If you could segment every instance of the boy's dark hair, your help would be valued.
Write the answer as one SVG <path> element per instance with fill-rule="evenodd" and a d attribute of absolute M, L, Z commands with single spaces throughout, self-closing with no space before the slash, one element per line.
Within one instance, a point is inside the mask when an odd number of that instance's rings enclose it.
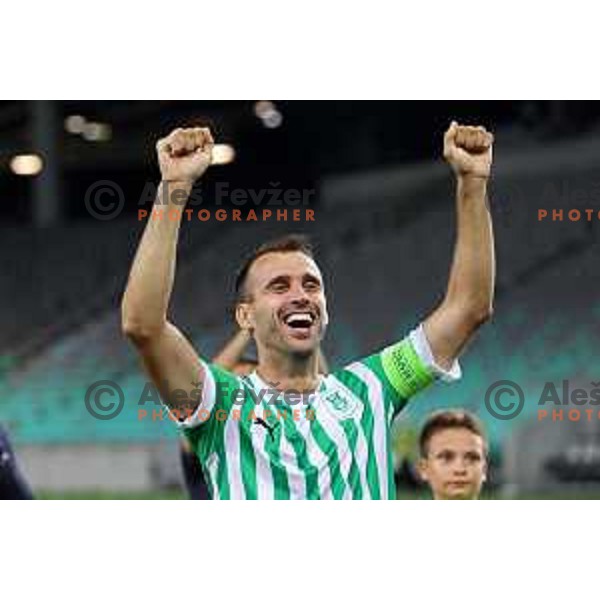
<path fill-rule="evenodd" d="M 432 414 L 427 420 L 421 431 L 419 438 L 419 449 L 421 457 L 425 458 L 428 453 L 428 446 L 430 441 L 434 434 L 442 430 L 462 428 L 470 431 L 481 438 L 484 442 L 487 455 L 487 441 L 483 427 L 479 420 L 472 414 L 466 411 L 456 409 L 441 411 Z"/>
<path fill-rule="evenodd" d="M 313 249 L 307 236 L 296 234 L 291 234 L 270 241 L 263 244 L 247 257 L 237 272 L 234 285 L 235 300 L 236 304 L 247 299 L 247 295 L 245 285 L 248 273 L 253 263 L 262 256 L 269 253 L 282 252 L 301 252 L 312 259 L 314 259 Z"/>

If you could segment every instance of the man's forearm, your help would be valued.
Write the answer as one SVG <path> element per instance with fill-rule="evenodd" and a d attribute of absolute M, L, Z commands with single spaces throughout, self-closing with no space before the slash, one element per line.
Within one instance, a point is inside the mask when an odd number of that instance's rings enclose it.
<path fill-rule="evenodd" d="M 167 313 L 174 280 L 177 246 L 181 218 L 172 219 L 168 218 L 154 219 L 150 217 L 143 234 L 132 266 L 122 305 L 122 320 L 124 332 L 133 337 L 147 337 L 161 330 L 167 319 Z M 157 198 L 168 198 L 167 212 L 171 206 L 173 196 L 180 202 L 183 194 L 189 195 L 192 184 L 185 182 L 162 182 L 158 190 Z M 180 210 L 172 213 L 182 214 Z M 180 203 L 177 208 L 181 208 Z"/>
<path fill-rule="evenodd" d="M 453 261 L 447 291 L 446 302 L 458 306 L 476 321 L 486 319 L 492 312 L 495 271 L 494 246 L 492 224 L 487 197 L 487 177 L 464 175 L 457 178 L 457 236 Z"/>
<path fill-rule="evenodd" d="M 251 339 L 251 335 L 249 331 L 241 328 L 228 342 L 225 346 L 213 360 L 214 363 L 217 364 L 227 370 L 233 370 L 242 359 L 245 351 Z"/>

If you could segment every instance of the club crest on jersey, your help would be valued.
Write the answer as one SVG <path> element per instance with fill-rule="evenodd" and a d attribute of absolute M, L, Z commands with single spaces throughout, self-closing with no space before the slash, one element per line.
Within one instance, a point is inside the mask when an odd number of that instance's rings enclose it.
<path fill-rule="evenodd" d="M 343 419 L 351 418 L 355 416 L 359 407 L 358 402 L 354 399 L 349 398 L 344 394 L 338 391 L 334 391 L 324 396 L 324 400 L 327 405 L 338 418 Z"/>

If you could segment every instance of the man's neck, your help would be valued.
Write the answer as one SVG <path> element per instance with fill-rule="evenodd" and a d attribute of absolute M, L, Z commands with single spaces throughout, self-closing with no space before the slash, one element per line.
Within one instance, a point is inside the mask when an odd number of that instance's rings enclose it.
<path fill-rule="evenodd" d="M 318 364 L 318 351 L 306 357 L 286 356 L 267 352 L 265 356 L 260 355 L 257 370 L 258 375 L 267 383 L 280 390 L 313 391 L 317 389 L 319 381 Z"/>

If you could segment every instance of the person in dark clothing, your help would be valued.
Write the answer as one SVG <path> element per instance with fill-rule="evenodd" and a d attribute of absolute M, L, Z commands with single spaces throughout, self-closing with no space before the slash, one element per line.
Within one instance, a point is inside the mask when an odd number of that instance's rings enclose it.
<path fill-rule="evenodd" d="M 9 440 L 8 434 L 4 427 L 0 426 L 0 500 L 26 500 L 33 499 L 33 495 L 30 487 L 19 466 L 15 455 Z"/>

